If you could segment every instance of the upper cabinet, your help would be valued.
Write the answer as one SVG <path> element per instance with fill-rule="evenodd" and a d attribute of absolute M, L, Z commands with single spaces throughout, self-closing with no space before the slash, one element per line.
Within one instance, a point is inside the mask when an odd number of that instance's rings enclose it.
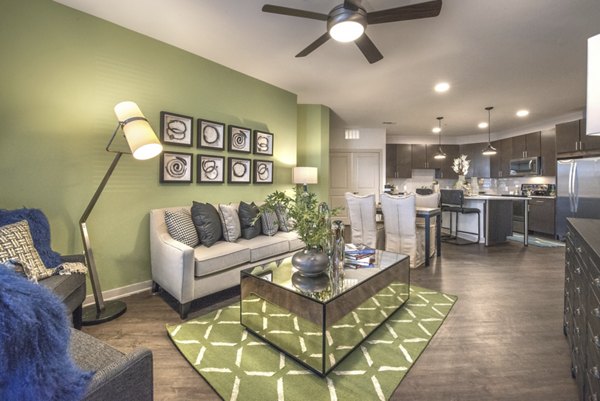
<path fill-rule="evenodd" d="M 469 174 L 466 175 L 469 177 L 481 177 L 485 178 L 490 177 L 490 156 L 482 155 L 482 150 L 486 147 L 487 143 L 476 143 L 472 144 L 466 144 L 460 145 L 459 154 L 465 154 L 470 162 L 471 160 Z M 450 163 L 452 163 L 451 159 Z"/>
<path fill-rule="evenodd" d="M 556 125 L 556 150 L 558 155 L 565 156 L 578 156 L 600 152 L 600 137 L 596 136 L 587 136 L 585 133 L 585 120 L 578 120 Z"/>
<path fill-rule="evenodd" d="M 530 157 L 541 157 L 541 132 L 535 132 L 533 133 L 527 134 L 514 137 L 511 138 L 512 142 L 512 147 L 511 151 L 512 159 L 516 159 Z"/>
<path fill-rule="evenodd" d="M 545 176 L 556 176 L 556 136 L 554 131 L 548 130 L 541 133 L 541 168 L 542 166 L 541 174 Z"/>
<path fill-rule="evenodd" d="M 505 178 L 510 176 L 510 161 L 512 158 L 512 148 L 513 138 L 507 138 L 501 140 L 493 141 L 491 145 L 496 148 L 498 153 L 496 155 L 488 156 L 490 160 L 490 177 L 495 178 Z"/>
<path fill-rule="evenodd" d="M 427 145 L 423 144 L 411 144 L 412 168 L 415 169 L 425 169 L 429 168 L 428 166 L 427 149 Z"/>
<path fill-rule="evenodd" d="M 412 175 L 412 169 L 411 144 L 386 144 L 386 178 L 410 178 Z"/>

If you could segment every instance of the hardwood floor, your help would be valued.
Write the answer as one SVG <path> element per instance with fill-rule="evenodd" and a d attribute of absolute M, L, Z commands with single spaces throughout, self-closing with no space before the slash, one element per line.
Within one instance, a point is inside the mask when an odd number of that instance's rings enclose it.
<path fill-rule="evenodd" d="M 392 396 L 392 400 L 428 401 L 473 400 L 507 401 L 544 400 L 577 401 L 575 382 L 571 377 L 568 344 L 562 332 L 564 261 L 564 248 L 541 248 L 510 243 L 488 248 L 479 245 L 459 246 L 443 244 L 443 257 L 433 261 L 431 267 L 412 270 L 411 283 L 458 296 L 458 301 L 444 324 Z M 167 336 L 164 324 L 180 322 L 168 296 L 143 293 L 125 298 L 129 308 L 126 314 L 114 321 L 97 326 L 85 327 L 84 331 L 104 340 L 124 352 L 141 345 L 152 349 L 154 356 L 155 400 L 220 400 L 218 396 L 180 355 Z M 200 316 L 219 307 L 238 300 L 238 292 L 234 289 L 193 305 L 190 317 Z"/>

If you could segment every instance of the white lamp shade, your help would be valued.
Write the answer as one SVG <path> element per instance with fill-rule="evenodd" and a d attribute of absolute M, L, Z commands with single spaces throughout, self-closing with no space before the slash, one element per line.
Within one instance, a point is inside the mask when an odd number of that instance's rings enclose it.
<path fill-rule="evenodd" d="M 116 116 L 121 123 L 125 123 L 122 128 L 131 151 L 134 158 L 141 160 L 151 159 L 161 153 L 163 148 L 155 133 L 136 103 L 129 101 L 125 101 L 116 105 L 114 109 Z M 130 119 L 135 119 L 132 121 L 126 122 Z"/>
<path fill-rule="evenodd" d="M 318 169 L 315 167 L 294 167 L 292 173 L 292 182 L 295 184 L 318 184 Z"/>
<path fill-rule="evenodd" d="M 586 135 L 600 135 L 600 35 L 596 35 L 588 39 L 588 54 L 587 77 L 587 96 Z"/>

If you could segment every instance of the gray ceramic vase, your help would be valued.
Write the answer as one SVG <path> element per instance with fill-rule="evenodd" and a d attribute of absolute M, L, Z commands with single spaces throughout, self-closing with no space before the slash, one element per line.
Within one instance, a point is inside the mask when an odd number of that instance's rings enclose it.
<path fill-rule="evenodd" d="M 311 277 L 312 276 L 316 276 L 324 272 L 329 267 L 329 257 L 325 252 L 314 249 L 303 249 L 292 256 L 292 264 L 298 271 L 302 275 Z"/>

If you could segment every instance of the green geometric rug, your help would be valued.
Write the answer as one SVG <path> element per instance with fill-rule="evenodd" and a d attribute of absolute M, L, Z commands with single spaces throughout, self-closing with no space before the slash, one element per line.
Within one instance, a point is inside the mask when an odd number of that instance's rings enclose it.
<path fill-rule="evenodd" d="M 324 378 L 318 376 L 248 332 L 239 324 L 240 310 L 239 303 L 178 325 L 167 325 L 167 330 L 173 342 L 186 359 L 223 399 L 228 401 L 305 400 L 315 401 L 374 400 L 388 400 L 394 391 L 441 325 L 456 301 L 457 297 L 411 285 L 410 299 L 381 326 Z"/>

